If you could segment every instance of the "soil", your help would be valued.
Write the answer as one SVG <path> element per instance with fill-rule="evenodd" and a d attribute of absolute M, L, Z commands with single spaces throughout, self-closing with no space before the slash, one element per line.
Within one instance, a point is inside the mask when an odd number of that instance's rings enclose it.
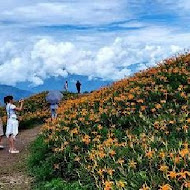
<path fill-rule="evenodd" d="M 28 148 L 32 141 L 35 140 L 36 136 L 38 135 L 40 130 L 40 126 L 39 126 L 32 129 L 29 129 L 21 131 L 17 137 L 16 144 L 16 148 L 21 152 L 18 154 L 11 154 L 8 152 L 8 148 L 9 149 L 7 140 L 5 137 L 3 140 L 5 147 L 3 150 L 0 150 L 0 190 L 11 190 L 9 189 L 16 190 L 31 190 L 32 178 L 32 177 L 27 174 L 27 171 L 26 160 L 28 156 L 29 152 Z"/>

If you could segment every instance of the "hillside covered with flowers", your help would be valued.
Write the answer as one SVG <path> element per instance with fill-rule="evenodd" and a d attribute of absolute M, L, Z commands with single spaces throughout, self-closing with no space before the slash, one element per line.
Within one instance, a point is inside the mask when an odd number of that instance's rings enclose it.
<path fill-rule="evenodd" d="M 31 171 L 36 177 L 36 181 L 43 184 L 44 189 L 59 188 L 66 183 L 71 184 L 72 189 L 100 189 L 109 190 L 113 189 L 140 190 L 158 189 L 161 190 L 177 190 L 190 188 L 190 116 L 190 54 L 185 54 L 165 60 L 156 67 L 140 72 L 129 78 L 115 83 L 111 86 L 94 92 L 91 94 L 63 102 L 59 109 L 59 115 L 58 119 L 52 122 L 48 121 L 43 127 L 42 133 L 33 145 L 31 149 L 31 155 L 29 160 L 29 164 Z"/>

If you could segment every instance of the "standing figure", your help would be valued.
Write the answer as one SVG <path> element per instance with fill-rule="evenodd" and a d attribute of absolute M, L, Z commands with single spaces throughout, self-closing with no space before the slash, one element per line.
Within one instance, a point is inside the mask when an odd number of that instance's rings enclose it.
<path fill-rule="evenodd" d="M 46 99 L 46 101 L 50 104 L 51 116 L 52 120 L 57 118 L 57 111 L 59 102 L 62 100 L 63 96 L 63 94 L 59 91 L 53 90 L 55 91 L 51 91 L 47 94 Z"/>
<path fill-rule="evenodd" d="M 81 83 L 78 81 L 77 80 L 76 86 L 78 94 L 80 94 L 81 87 Z"/>
<path fill-rule="evenodd" d="M 66 81 L 64 87 L 65 91 L 68 92 L 68 81 Z"/>
<path fill-rule="evenodd" d="M 4 134 L 3 131 L 3 124 L 0 116 L 0 149 L 3 149 L 4 147 L 2 144 L 2 139 Z"/>
<path fill-rule="evenodd" d="M 51 116 L 52 119 L 56 119 L 57 118 L 57 114 L 58 104 L 54 103 L 56 104 L 50 104 Z"/>
<path fill-rule="evenodd" d="M 9 153 L 19 153 L 19 150 L 16 150 L 15 145 L 15 143 L 16 137 L 18 133 L 18 128 L 19 124 L 18 119 L 16 113 L 16 111 L 22 111 L 23 107 L 23 105 L 24 101 L 22 99 L 20 102 L 20 107 L 16 107 L 13 103 L 14 103 L 13 98 L 13 96 L 8 96 L 4 98 L 5 103 L 6 103 L 7 121 L 6 135 L 8 139 L 9 143 Z"/>

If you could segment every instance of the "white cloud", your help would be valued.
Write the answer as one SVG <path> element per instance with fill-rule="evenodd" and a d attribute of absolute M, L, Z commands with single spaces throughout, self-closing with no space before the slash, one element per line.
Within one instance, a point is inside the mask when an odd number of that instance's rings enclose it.
<path fill-rule="evenodd" d="M 190 1 L 188 0 L 176 0 L 175 2 L 171 0 L 167 0 L 164 2 L 168 2 L 168 3 L 170 6 L 175 8 L 177 10 L 175 11 L 181 12 L 185 10 L 190 10 Z"/>
<path fill-rule="evenodd" d="M 156 0 L 156 1 L 160 6 L 161 4 L 162 9 L 169 12 L 172 11 L 173 14 L 177 14 L 181 16 L 188 16 L 189 18 L 190 2 L 189 0 L 174 0 L 176 1 L 170 0 L 164 0 L 166 1 L 160 0 Z"/>
<path fill-rule="evenodd" d="M 0 30 L 0 71 L 0 83 L 9 84 L 13 85 L 19 82 L 23 82 L 28 81 L 35 85 L 43 84 L 44 80 L 52 76 L 61 76 L 65 77 L 69 74 L 75 74 L 87 76 L 91 79 L 94 78 L 100 78 L 104 80 L 117 80 L 131 74 L 136 70 L 140 70 L 153 65 L 157 62 L 184 49 L 189 47 L 190 33 L 179 26 L 189 27 L 182 21 L 184 17 L 189 18 L 188 11 L 190 8 L 190 4 L 188 0 L 178 0 L 175 2 L 172 0 L 157 0 L 153 2 L 143 0 L 139 2 L 139 0 L 98 0 L 94 1 L 88 0 L 19 0 L 8 0 L 0 2 Z M 88 25 L 87 29 L 81 30 L 76 29 L 80 25 Z M 72 25 L 75 29 L 64 28 L 62 25 Z M 136 27 L 136 30 L 126 30 L 131 27 Z M 58 25 L 61 29 L 55 29 L 53 25 Z M 40 26 L 50 26 L 48 29 Z M 178 25 L 173 24 L 179 21 Z M 149 6 L 149 11 L 146 10 Z M 153 19 L 147 20 L 152 17 Z"/>
<path fill-rule="evenodd" d="M 169 0 L 156 0 L 151 2 L 146 0 L 102 0 L 91 1 L 91 0 L 43 0 L 8 0 L 0 2 L 0 21 L 6 21 L 22 26 L 26 27 L 31 26 L 37 26 L 68 25 L 87 25 L 96 26 L 113 23 L 113 22 L 128 21 L 131 19 L 137 19 L 138 21 L 133 21 L 130 23 L 126 23 L 118 24 L 118 26 L 129 27 L 127 26 L 138 27 L 143 25 L 147 26 L 147 23 L 140 22 L 138 19 L 142 19 L 144 17 L 149 17 L 153 16 L 154 20 L 150 20 L 150 22 L 163 22 L 168 20 L 167 15 L 171 16 L 172 14 L 174 19 L 177 19 L 177 14 L 180 19 L 184 17 L 189 18 L 190 3 L 189 0 L 175 0 L 177 1 Z"/>
<path fill-rule="evenodd" d="M 106 44 L 95 50 L 92 48 L 80 47 L 80 44 L 75 44 L 74 42 L 55 40 L 50 38 L 46 38 L 35 41 L 33 44 L 28 43 L 20 44 L 12 42 L 8 42 L 0 48 L 0 83 L 12 85 L 18 82 L 23 82 L 28 81 L 35 85 L 43 84 L 43 81 L 48 78 L 54 76 L 61 76 L 65 77 L 69 74 L 73 74 L 87 76 L 91 79 L 94 78 L 100 78 L 104 80 L 117 80 L 130 75 L 135 71 L 143 69 L 147 67 L 153 66 L 159 61 L 182 50 L 185 47 L 189 47 L 188 40 L 190 37 L 190 33 L 183 34 L 173 34 L 173 30 L 165 30 L 162 28 L 154 27 L 150 29 L 143 29 L 134 33 L 134 31 L 129 32 L 129 33 L 115 39 L 112 44 L 106 45 Z"/>
<path fill-rule="evenodd" d="M 129 9 L 127 9 L 127 1 L 123 0 L 106 0 L 102 1 L 102 0 L 91 1 L 81 0 L 75 1 L 64 1 L 44 2 L 42 1 L 38 3 L 34 3 L 30 5 L 21 6 L 15 7 L 17 8 L 5 10 L 1 12 L 1 20 L 5 20 L 23 23 L 27 26 L 28 25 L 40 25 L 38 26 L 47 25 L 51 25 L 68 24 L 72 25 L 76 24 L 91 25 L 107 24 L 113 22 L 119 21 L 124 19 L 131 18 L 131 13 Z"/>

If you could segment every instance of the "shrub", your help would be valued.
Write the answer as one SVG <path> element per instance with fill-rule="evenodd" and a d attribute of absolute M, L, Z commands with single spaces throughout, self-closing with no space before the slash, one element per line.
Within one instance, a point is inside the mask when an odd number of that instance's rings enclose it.
<path fill-rule="evenodd" d="M 80 184 L 76 183 L 78 182 L 73 183 L 69 183 L 64 181 L 63 180 L 58 178 L 59 179 L 53 179 L 49 182 L 44 182 L 40 184 L 35 187 L 34 186 L 34 190 L 36 189 L 37 190 L 87 190 L 87 188 L 81 188 Z"/>

